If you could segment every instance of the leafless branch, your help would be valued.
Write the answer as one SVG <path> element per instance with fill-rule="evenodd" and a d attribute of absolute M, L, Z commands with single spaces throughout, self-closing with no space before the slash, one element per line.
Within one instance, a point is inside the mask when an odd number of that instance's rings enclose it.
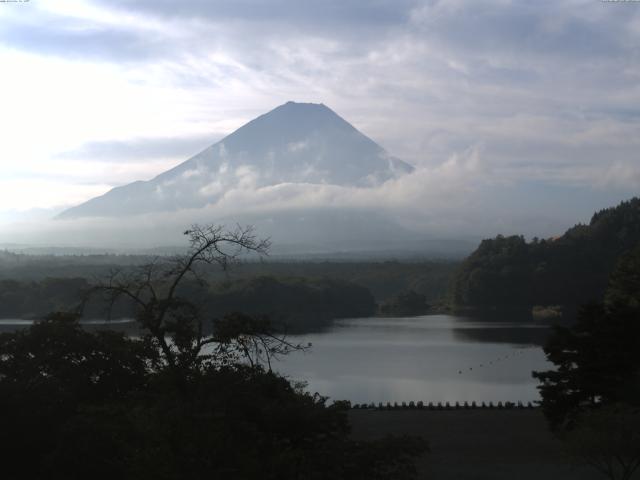
<path fill-rule="evenodd" d="M 149 263 L 129 270 L 113 270 L 106 279 L 96 284 L 85 297 L 100 295 L 106 304 L 110 318 L 115 305 L 121 298 L 131 302 L 135 309 L 135 317 L 142 329 L 148 332 L 162 351 L 166 362 L 173 367 L 180 362 L 195 363 L 204 346 L 214 342 L 214 338 L 204 338 L 203 322 L 199 310 L 178 296 L 180 287 L 188 276 L 195 279 L 198 283 L 204 285 L 205 281 L 197 270 L 199 264 L 217 265 L 224 270 L 237 261 L 241 255 L 251 253 L 263 256 L 268 254 L 271 242 L 267 239 L 259 239 L 251 226 L 243 227 L 239 225 L 229 231 L 222 225 L 194 225 L 183 233 L 188 237 L 189 249 L 186 254 L 167 259 L 156 257 Z M 266 362 L 270 367 L 273 356 L 287 353 L 297 347 L 273 337 L 269 337 L 263 332 L 242 332 L 236 339 L 242 354 L 252 362 Z M 227 345 L 229 355 L 234 354 Z"/>

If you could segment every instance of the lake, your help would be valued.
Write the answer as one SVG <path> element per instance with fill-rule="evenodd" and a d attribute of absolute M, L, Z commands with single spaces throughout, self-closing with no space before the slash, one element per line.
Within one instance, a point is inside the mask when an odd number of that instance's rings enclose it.
<path fill-rule="evenodd" d="M 273 364 L 274 369 L 294 381 L 307 381 L 310 392 L 317 392 L 334 400 L 349 399 L 352 403 L 423 402 L 526 402 L 538 400 L 537 382 L 531 376 L 532 370 L 545 370 L 551 368 L 540 346 L 549 332 L 546 325 L 526 320 L 511 321 L 491 321 L 447 315 L 429 315 L 403 318 L 362 318 L 336 321 L 332 327 L 322 332 L 288 337 L 294 343 L 312 343 L 312 348 L 306 353 L 295 352 Z M 9 331 L 28 326 L 33 321 L 4 319 L 0 321 L 0 331 Z M 82 322 L 88 327 L 105 325 L 103 320 Z M 110 325 L 131 325 L 131 320 L 112 321 Z"/>
<path fill-rule="evenodd" d="M 273 368 L 291 379 L 308 382 L 308 390 L 338 400 L 346 399 L 354 403 L 419 401 L 428 402 L 536 401 L 540 398 L 531 371 L 551 368 L 540 346 L 548 332 L 548 326 L 530 322 L 491 322 L 448 315 L 431 315 L 409 318 L 368 318 L 337 321 L 333 327 L 321 333 L 288 337 L 294 342 L 314 344 L 308 353 L 297 352 L 282 358 Z"/>

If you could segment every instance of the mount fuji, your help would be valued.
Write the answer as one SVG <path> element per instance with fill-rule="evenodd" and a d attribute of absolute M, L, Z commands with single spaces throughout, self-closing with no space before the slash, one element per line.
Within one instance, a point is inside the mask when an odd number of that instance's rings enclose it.
<path fill-rule="evenodd" d="M 186 161 L 148 181 L 138 181 L 114 188 L 105 194 L 62 212 L 57 218 L 112 217 L 199 208 L 217 203 L 230 189 L 245 185 L 258 188 L 286 183 L 319 184 L 360 187 L 373 187 L 413 171 L 412 166 L 390 155 L 381 147 L 323 104 L 288 102 L 258 117 Z"/>
<path fill-rule="evenodd" d="M 99 245 L 109 242 L 139 248 L 151 245 L 161 247 L 179 244 L 184 227 L 194 223 L 239 224 L 252 225 L 261 237 L 271 237 L 276 255 L 368 255 L 384 258 L 406 255 L 457 256 L 468 253 L 476 243 L 438 237 L 411 222 L 411 212 L 398 211 L 398 207 L 385 208 L 384 185 L 388 180 L 399 179 L 414 171 L 414 167 L 392 156 L 381 147 L 323 104 L 288 102 L 258 117 L 186 161 L 148 181 L 138 181 L 119 187 L 58 214 L 59 229 L 76 241 Z M 390 192 L 402 187 L 395 183 Z"/>

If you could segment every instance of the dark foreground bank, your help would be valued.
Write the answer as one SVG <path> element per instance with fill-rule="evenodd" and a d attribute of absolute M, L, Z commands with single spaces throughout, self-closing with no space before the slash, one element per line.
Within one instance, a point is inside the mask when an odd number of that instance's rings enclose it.
<path fill-rule="evenodd" d="M 429 442 L 431 451 L 418 459 L 419 478 L 434 480 L 445 479 L 468 480 L 539 480 L 588 480 L 601 478 L 588 468 L 572 464 L 562 452 L 561 445 L 549 432 L 542 413 L 538 409 L 526 410 L 466 410 L 444 411 L 412 410 L 381 411 L 375 410 L 351 410 L 349 414 L 355 439 L 370 440 L 379 438 L 387 434 L 421 435 Z"/>

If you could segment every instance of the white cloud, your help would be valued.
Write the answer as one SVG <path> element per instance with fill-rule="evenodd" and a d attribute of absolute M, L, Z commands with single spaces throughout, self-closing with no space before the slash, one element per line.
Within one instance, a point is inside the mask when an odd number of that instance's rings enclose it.
<path fill-rule="evenodd" d="M 325 102 L 392 153 L 419 166 L 416 173 L 373 189 L 348 189 L 323 185 L 287 184 L 257 189 L 262 172 L 239 170 L 228 164 L 201 193 L 214 197 L 226 193 L 212 208 L 230 212 L 238 205 L 276 209 L 326 205 L 369 206 L 423 215 L 416 223 L 432 225 L 437 212 L 466 219 L 463 209 L 479 209 L 482 202 L 498 216 L 498 191 L 536 184 L 535 188 L 565 187 L 576 199 L 607 190 L 612 201 L 640 188 L 637 163 L 640 92 L 640 69 L 636 61 L 640 47 L 640 10 L 633 5 L 609 5 L 588 0 L 523 2 L 505 0 L 376 2 L 364 9 L 358 2 L 329 3 L 337 8 L 311 8 L 311 15 L 296 2 L 281 0 L 265 10 L 259 4 L 226 2 L 213 6 L 206 3 L 65 1 L 29 3 L 29 17 L 10 6 L 1 9 L 0 60 L 2 64 L 0 168 L 0 211 L 75 204 L 105 192 L 109 187 L 152 177 L 187 158 L 176 152 L 136 158 L 134 152 L 117 164 L 87 155 L 72 158 L 62 155 L 93 142 L 128 142 L 143 138 L 176 138 L 225 134 L 286 100 Z M 238 177 L 241 185 L 228 191 L 227 179 Z M 520 211 L 515 201 L 510 215 L 515 219 Z M 302 143 L 290 145 L 293 150 L 306 147 Z"/>
<path fill-rule="evenodd" d="M 210 197 L 218 195 L 224 192 L 224 185 L 218 179 L 206 185 L 199 190 L 199 194 L 205 197 Z"/>
<path fill-rule="evenodd" d="M 309 147 L 309 142 L 307 141 L 301 141 L 299 142 L 293 142 L 288 144 L 287 147 L 288 151 L 292 152 L 296 152 L 310 148 Z"/>
<path fill-rule="evenodd" d="M 101 184 L 70 184 L 66 181 L 45 178 L 31 179 L 0 179 L 0 211 L 25 211 L 33 209 L 48 209 L 66 207 L 83 201 L 88 198 L 100 195 L 109 190 L 109 185 Z"/>
<path fill-rule="evenodd" d="M 193 177 L 197 177 L 200 173 L 201 172 L 197 169 L 188 169 L 190 170 L 185 170 L 180 176 L 181 178 L 186 180 Z"/>

